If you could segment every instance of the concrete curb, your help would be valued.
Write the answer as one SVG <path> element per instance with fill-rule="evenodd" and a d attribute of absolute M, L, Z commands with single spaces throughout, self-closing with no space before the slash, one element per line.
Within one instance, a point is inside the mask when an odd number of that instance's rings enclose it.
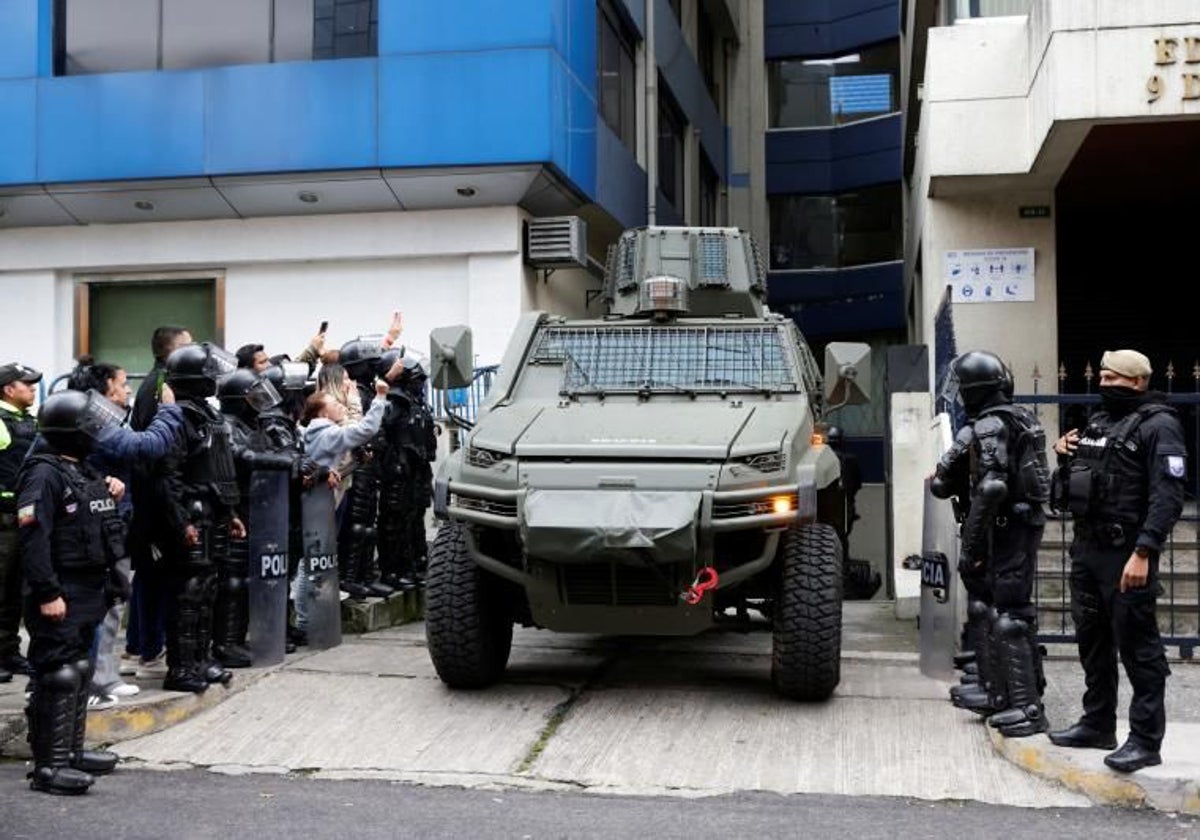
<path fill-rule="evenodd" d="M 1070 789 L 1080 792 L 1096 803 L 1129 808 L 1143 808 L 1200 816 L 1200 778 L 1170 777 L 1160 768 L 1151 768 L 1132 774 L 1122 774 L 1109 769 L 1102 761 L 1107 751 L 1056 747 L 1044 734 L 1022 738 L 1006 738 L 995 729 L 985 725 L 994 749 L 1010 762 L 1035 775 L 1057 782 Z"/>

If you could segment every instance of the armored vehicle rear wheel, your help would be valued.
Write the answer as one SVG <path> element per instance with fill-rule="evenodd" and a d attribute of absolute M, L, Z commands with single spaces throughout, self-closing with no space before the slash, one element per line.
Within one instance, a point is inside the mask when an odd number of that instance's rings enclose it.
<path fill-rule="evenodd" d="M 805 701 L 821 701 L 829 698 L 840 681 L 841 624 L 842 620 L 843 571 L 842 546 L 836 530 L 830 525 L 817 523 L 792 526 L 784 536 L 779 552 L 780 574 L 773 618 L 772 682 L 779 693 L 788 698 Z"/>
<path fill-rule="evenodd" d="M 429 652 L 437 674 L 444 683 L 453 688 L 478 689 L 494 684 L 503 674 L 510 654 L 513 626 L 509 602 L 499 580 L 478 566 L 467 551 L 466 524 L 452 521 L 442 525 L 430 550 L 426 582 L 426 633 Z"/>

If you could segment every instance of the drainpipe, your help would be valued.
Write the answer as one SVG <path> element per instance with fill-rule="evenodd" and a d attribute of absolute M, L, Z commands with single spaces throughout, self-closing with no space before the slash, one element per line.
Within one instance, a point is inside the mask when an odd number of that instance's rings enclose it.
<path fill-rule="evenodd" d="M 644 54 L 646 79 L 645 91 L 646 163 L 647 185 L 647 224 L 652 226 L 656 224 L 656 198 L 658 165 L 657 142 L 657 68 L 654 42 L 655 36 L 655 0 L 645 0 L 645 15 L 646 21 Z"/>

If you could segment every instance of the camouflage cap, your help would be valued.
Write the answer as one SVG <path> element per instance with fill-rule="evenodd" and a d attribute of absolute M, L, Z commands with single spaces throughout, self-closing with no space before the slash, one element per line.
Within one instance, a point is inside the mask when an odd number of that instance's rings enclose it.
<path fill-rule="evenodd" d="M 1128 378 L 1149 377 L 1152 372 L 1150 361 L 1147 356 L 1137 351 L 1129 349 L 1107 351 L 1103 354 L 1100 364 L 1101 370 L 1108 370 Z"/>

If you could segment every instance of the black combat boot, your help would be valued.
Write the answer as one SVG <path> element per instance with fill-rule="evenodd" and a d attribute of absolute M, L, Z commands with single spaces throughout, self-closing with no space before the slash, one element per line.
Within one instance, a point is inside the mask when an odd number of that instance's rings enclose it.
<path fill-rule="evenodd" d="M 1005 648 L 1008 668 L 1008 683 L 1007 708 L 989 717 L 989 724 L 999 730 L 1005 737 L 1025 737 L 1047 731 L 1048 727 L 1038 688 L 1038 662 L 1039 650 L 1033 623 L 1006 614 L 1001 616 L 997 630 Z"/>
<path fill-rule="evenodd" d="M 214 632 L 212 650 L 214 658 L 225 668 L 249 668 L 252 664 L 252 657 L 245 643 L 248 630 L 248 592 L 245 578 L 231 573 L 220 576 L 214 607 Z"/>
<path fill-rule="evenodd" d="M 184 585 L 185 593 L 168 615 L 166 656 L 168 669 L 163 685 L 164 690 L 202 693 L 208 688 L 208 682 L 197 666 L 197 650 L 199 643 L 200 608 L 198 602 L 201 582 L 193 577 Z"/>
<path fill-rule="evenodd" d="M 76 700 L 75 717 L 70 766 L 75 769 L 96 776 L 104 775 L 113 771 L 119 760 L 118 754 L 105 750 L 89 750 L 85 748 L 87 704 L 91 680 L 94 673 L 94 664 L 86 659 L 75 662 L 75 668 L 82 674 Z"/>
<path fill-rule="evenodd" d="M 27 710 L 29 725 L 29 739 L 35 768 L 29 775 L 31 789 L 61 795 L 76 795 L 85 793 L 95 781 L 93 775 L 71 766 L 72 750 L 76 728 L 76 707 L 80 702 L 81 673 L 72 665 L 67 664 L 52 672 L 36 676 L 32 681 L 33 694 Z"/>
<path fill-rule="evenodd" d="M 233 674 L 214 658 L 212 643 L 214 624 L 214 605 L 216 582 L 215 576 L 206 581 L 206 597 L 201 600 L 199 606 L 199 619 L 197 625 L 197 644 L 195 654 L 196 669 L 208 683 L 228 684 L 232 680 Z"/>

